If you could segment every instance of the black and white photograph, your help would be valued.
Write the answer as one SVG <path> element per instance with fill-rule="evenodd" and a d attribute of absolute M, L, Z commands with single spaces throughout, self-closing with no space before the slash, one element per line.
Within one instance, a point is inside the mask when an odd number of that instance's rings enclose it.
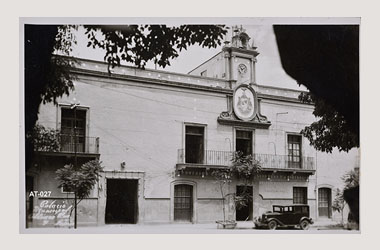
<path fill-rule="evenodd" d="M 359 116 L 359 45 L 360 17 L 300 18 L 99 18 L 24 18 L 20 19 L 20 37 L 22 74 L 20 115 L 23 119 L 20 132 L 20 230 L 21 234 L 60 233 L 239 234 L 315 234 L 320 233 L 361 234 L 359 190 L 361 167 Z"/>

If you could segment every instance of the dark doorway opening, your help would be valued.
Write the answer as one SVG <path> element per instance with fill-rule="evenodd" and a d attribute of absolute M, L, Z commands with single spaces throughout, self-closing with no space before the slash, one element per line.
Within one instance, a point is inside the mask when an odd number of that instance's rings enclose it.
<path fill-rule="evenodd" d="M 183 221 L 192 222 L 193 212 L 193 188 L 191 185 L 181 184 L 180 185 L 176 185 L 174 188 L 174 220 L 177 221 Z"/>
<path fill-rule="evenodd" d="M 138 216 L 138 199 L 137 201 L 138 193 L 138 180 L 120 179 L 107 179 L 107 197 L 105 217 L 105 223 L 125 223 L 136 224 Z"/>
<path fill-rule="evenodd" d="M 331 218 L 331 189 L 329 188 L 319 188 L 318 193 L 318 211 L 319 217 Z"/>
<path fill-rule="evenodd" d="M 240 207 L 241 208 L 236 208 L 236 220 L 239 221 L 243 221 L 252 220 L 253 205 L 252 203 L 253 191 L 253 187 L 251 186 L 236 186 L 236 194 L 237 196 L 246 197 L 248 201 L 246 206 Z"/>

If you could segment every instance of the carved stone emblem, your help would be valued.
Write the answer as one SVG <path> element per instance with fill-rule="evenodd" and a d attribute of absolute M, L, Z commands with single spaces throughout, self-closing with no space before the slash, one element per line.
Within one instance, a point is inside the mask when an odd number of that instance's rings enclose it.
<path fill-rule="evenodd" d="M 237 117 L 242 120 L 247 121 L 251 120 L 255 117 L 257 109 L 257 103 L 256 96 L 254 92 L 249 86 L 245 85 L 241 85 L 235 90 L 234 94 L 233 101 L 234 112 Z"/>

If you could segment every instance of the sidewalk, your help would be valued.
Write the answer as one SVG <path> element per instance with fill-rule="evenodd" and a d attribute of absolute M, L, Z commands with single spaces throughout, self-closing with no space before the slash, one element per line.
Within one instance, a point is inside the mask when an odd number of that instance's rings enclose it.
<path fill-rule="evenodd" d="M 344 230 L 344 229 L 343 225 L 339 222 L 338 222 L 331 220 L 317 220 L 319 221 L 314 221 L 314 224 L 310 226 L 312 227 L 310 228 L 314 228 L 317 230 Z"/>
<path fill-rule="evenodd" d="M 130 233 L 143 234 L 147 233 L 158 234 L 163 234 L 167 233 L 172 234 L 225 234 L 272 234 L 291 233 L 289 234 L 310 233 L 315 233 L 319 230 L 326 231 L 326 233 L 336 231 L 342 233 L 348 233 L 350 231 L 342 227 L 339 223 L 329 220 L 325 220 L 323 221 L 317 221 L 312 225 L 310 226 L 309 230 L 304 231 L 297 228 L 293 229 L 279 229 L 274 231 L 265 229 L 256 229 L 252 221 L 238 222 L 235 229 L 218 229 L 216 223 L 201 223 L 197 224 L 185 223 L 159 224 L 109 224 L 101 226 L 87 227 L 79 227 L 77 230 L 60 228 L 40 229 L 35 228 L 28 230 L 28 233 L 84 233 L 88 234 L 97 233 Z"/>

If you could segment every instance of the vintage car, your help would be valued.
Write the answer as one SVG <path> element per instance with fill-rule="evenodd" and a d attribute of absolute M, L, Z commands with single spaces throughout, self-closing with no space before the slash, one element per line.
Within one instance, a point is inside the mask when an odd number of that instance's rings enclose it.
<path fill-rule="evenodd" d="M 268 228 L 273 230 L 279 227 L 299 227 L 304 230 L 307 230 L 312 223 L 313 225 L 313 220 L 309 216 L 309 205 L 302 205 L 298 204 L 296 205 L 286 205 L 288 206 L 273 205 L 273 211 L 269 211 L 263 214 L 259 217 L 254 219 L 255 227 L 258 228 Z"/>

